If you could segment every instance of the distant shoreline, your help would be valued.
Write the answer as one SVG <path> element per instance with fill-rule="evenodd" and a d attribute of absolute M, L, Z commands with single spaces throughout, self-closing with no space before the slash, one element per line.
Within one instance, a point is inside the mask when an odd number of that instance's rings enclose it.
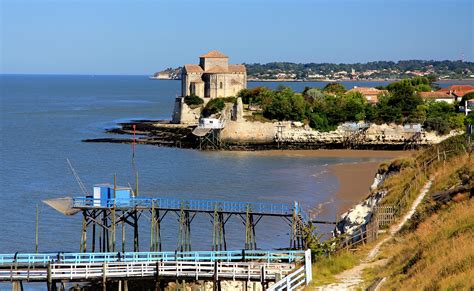
<path fill-rule="evenodd" d="M 247 80 L 247 82 L 298 82 L 305 83 L 312 82 L 310 83 L 319 82 L 393 82 L 403 80 L 401 79 L 374 79 L 362 80 L 344 79 L 332 80 L 334 79 L 314 80 L 306 80 L 284 79 L 249 79 L 251 80 Z M 474 82 L 474 78 L 470 78 L 468 79 L 446 79 L 438 80 L 434 83 L 444 83 L 459 82 L 463 82 L 467 81 L 470 82 Z"/>
<path fill-rule="evenodd" d="M 333 82 L 358 82 L 362 83 L 367 82 L 365 83 L 376 82 L 395 82 L 403 79 L 366 79 L 362 80 L 344 79 L 332 80 L 334 79 L 312 80 L 307 80 L 285 79 L 248 79 L 247 81 L 248 83 L 265 82 L 280 82 L 309 83 L 315 83 L 322 82 L 320 83 Z M 434 83 L 441 83 L 464 82 L 474 82 L 474 78 L 470 78 L 466 79 L 444 79 L 438 80 Z M 177 79 L 167 78 L 169 79 L 161 78 L 153 78 L 149 77 L 150 80 L 159 81 L 179 81 L 182 79 Z"/>

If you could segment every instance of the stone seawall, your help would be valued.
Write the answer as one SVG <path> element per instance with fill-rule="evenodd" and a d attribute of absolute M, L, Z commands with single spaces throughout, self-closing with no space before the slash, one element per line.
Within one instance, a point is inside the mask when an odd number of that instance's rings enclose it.
<path fill-rule="evenodd" d="M 438 143 L 451 136 L 461 133 L 454 131 L 448 135 L 440 136 L 433 132 L 415 132 L 413 129 L 393 124 L 371 125 L 367 128 L 355 130 L 349 130 L 343 125 L 339 126 L 336 130 L 328 132 L 320 132 L 312 129 L 307 126 L 297 122 L 279 122 L 267 123 L 257 122 L 240 121 L 236 122 L 228 122 L 221 136 L 224 142 L 228 144 L 244 145 L 247 144 L 259 144 L 263 145 L 272 144 L 285 148 L 399 148 L 408 145 L 418 146 L 434 144 Z"/>
<path fill-rule="evenodd" d="M 439 136 L 432 132 L 415 133 L 407 131 L 403 126 L 393 125 L 372 125 L 367 129 L 352 131 L 342 126 L 331 132 L 321 132 L 310 129 L 309 127 L 297 122 L 250 122 L 241 119 L 237 121 L 228 120 L 225 127 L 220 134 L 224 150 L 258 150 L 281 149 L 339 149 L 343 148 L 364 149 L 389 149 L 398 150 L 439 143 L 446 138 L 461 133 L 452 131 L 449 135 Z M 86 142 L 96 142 L 129 143 L 133 142 L 133 124 L 136 128 L 137 143 L 163 146 L 189 148 L 199 148 L 199 138 L 191 134 L 196 125 L 172 124 L 167 121 L 139 120 L 127 123 L 121 123 L 119 128 L 109 129 L 107 133 L 125 135 L 125 137 L 115 138 L 110 137 L 84 140 Z"/>

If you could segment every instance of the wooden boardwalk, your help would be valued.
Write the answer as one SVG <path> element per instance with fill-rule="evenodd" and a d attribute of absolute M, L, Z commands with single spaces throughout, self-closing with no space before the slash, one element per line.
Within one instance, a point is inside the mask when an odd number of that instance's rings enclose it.
<path fill-rule="evenodd" d="M 158 262 L 125 262 L 103 263 L 80 263 L 76 264 L 60 263 L 56 263 L 50 264 L 46 267 L 29 267 L 17 268 L 13 267 L 0 269 L 0 281 L 55 282 L 53 281 L 70 282 L 87 282 L 113 280 L 138 279 L 165 279 L 169 281 L 177 279 L 196 280 L 220 280 L 272 282 L 287 275 L 295 265 L 287 263 L 234 262 L 188 262 L 178 261 Z"/>
<path fill-rule="evenodd" d="M 47 262 L 37 261 L 42 255 L 28 261 L 0 264 L 0 282 L 12 282 L 14 290 L 20 290 L 25 282 L 46 282 L 49 290 L 56 290 L 56 284 L 87 282 L 93 284 L 102 284 L 105 291 L 107 285 L 132 280 L 145 280 L 163 288 L 168 282 L 183 281 L 189 282 L 202 281 L 213 281 L 215 285 L 222 281 L 260 282 L 265 288 L 272 284 L 280 290 L 294 290 L 285 286 L 297 287 L 311 280 L 311 266 L 310 249 L 303 253 L 299 251 L 286 253 L 279 251 L 262 251 L 259 257 L 255 252 L 252 260 L 249 252 L 248 257 L 239 259 L 237 255 L 230 252 L 222 252 L 228 256 L 228 261 L 221 261 L 213 254 L 214 260 L 199 260 L 206 252 L 194 257 L 194 260 L 166 260 L 137 255 L 128 257 L 130 261 L 123 261 L 109 254 L 102 254 L 97 257 L 90 257 L 88 253 L 83 257 L 77 257 L 74 262 L 70 253 L 56 259 Z M 85 257 L 94 260 L 91 262 L 83 262 Z M 61 258 L 67 260 L 61 262 Z"/>

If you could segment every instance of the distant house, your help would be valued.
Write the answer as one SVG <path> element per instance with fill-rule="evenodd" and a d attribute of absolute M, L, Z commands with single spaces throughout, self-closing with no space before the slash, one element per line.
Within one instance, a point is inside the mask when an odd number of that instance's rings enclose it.
<path fill-rule="evenodd" d="M 383 93 L 387 93 L 387 91 L 385 90 L 381 90 L 371 87 L 354 87 L 354 88 L 348 91 L 347 93 L 356 92 L 358 92 L 362 94 L 366 99 L 368 103 L 374 104 L 378 103 L 378 96 Z"/>
<path fill-rule="evenodd" d="M 456 102 L 461 101 L 462 97 L 468 93 L 474 92 L 474 86 L 468 85 L 453 85 L 446 88 L 441 89 L 437 91 L 431 92 L 420 92 L 420 96 L 424 99 L 427 100 L 444 101 L 448 103 L 452 103 Z"/>
<path fill-rule="evenodd" d="M 468 94 L 469 93 L 474 92 L 474 86 L 470 85 L 452 85 L 452 86 L 438 90 L 438 92 L 445 92 L 455 97 L 456 101 L 460 101 L 464 95 Z"/>
<path fill-rule="evenodd" d="M 446 92 L 434 91 L 436 92 L 420 92 L 419 94 L 421 98 L 427 101 L 431 100 L 432 101 L 442 102 L 443 101 L 451 104 L 452 102 L 453 104 L 456 99 L 456 98 L 450 94 Z"/>

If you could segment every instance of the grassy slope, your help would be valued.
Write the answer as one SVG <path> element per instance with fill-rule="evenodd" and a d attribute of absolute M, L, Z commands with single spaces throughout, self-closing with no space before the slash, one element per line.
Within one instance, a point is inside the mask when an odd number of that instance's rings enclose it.
<path fill-rule="evenodd" d="M 317 260 L 313 267 L 313 280 L 311 283 L 312 286 L 317 286 L 319 285 L 332 283 L 336 281 L 334 275 L 342 272 L 353 267 L 360 262 L 360 253 L 354 254 L 348 251 L 343 252 L 329 257 L 324 257 Z"/>
<path fill-rule="evenodd" d="M 437 204 L 430 199 L 429 194 L 412 219 L 404 229 L 404 231 L 385 247 L 378 258 L 390 258 L 385 267 L 368 270 L 365 275 L 367 286 L 374 282 L 376 278 L 388 277 L 382 289 L 405 289 L 415 287 L 414 289 L 453 289 L 473 287 L 474 273 L 473 269 L 474 253 L 474 202 L 461 195 L 448 205 Z M 446 161 L 431 163 L 425 173 L 419 165 L 429 160 L 438 152 L 454 150 L 458 153 L 465 152 L 458 147 L 459 143 L 454 140 L 422 152 L 415 158 L 400 159 L 392 163 L 401 163 L 401 172 L 391 176 L 383 183 L 388 192 L 387 196 L 383 199 L 382 204 L 392 205 L 398 202 L 403 214 L 416 197 L 428 176 L 433 176 L 434 180 L 430 194 L 460 184 L 461 174 L 467 171 L 472 179 L 474 171 L 474 160 L 466 154 L 452 156 Z M 321 258 L 316 261 L 313 270 L 314 281 L 312 286 L 335 282 L 335 275 L 358 264 L 370 246 L 366 246 L 354 253 L 345 252 L 328 258 Z"/>
<path fill-rule="evenodd" d="M 474 201 L 461 194 L 447 205 L 439 205 L 428 199 L 421 205 L 415 220 L 405 230 L 402 234 L 398 236 L 383 248 L 382 256 L 391 257 L 385 267 L 367 271 L 367 279 L 388 277 L 381 289 L 405 289 L 409 287 L 416 290 L 427 289 L 468 289 L 474 287 Z M 468 171 L 472 174 L 474 170 L 474 163 L 472 158 L 465 156 L 452 158 L 445 164 L 440 165 L 433 171 L 434 181 L 431 193 L 449 188 L 460 183 L 460 173 Z"/>

